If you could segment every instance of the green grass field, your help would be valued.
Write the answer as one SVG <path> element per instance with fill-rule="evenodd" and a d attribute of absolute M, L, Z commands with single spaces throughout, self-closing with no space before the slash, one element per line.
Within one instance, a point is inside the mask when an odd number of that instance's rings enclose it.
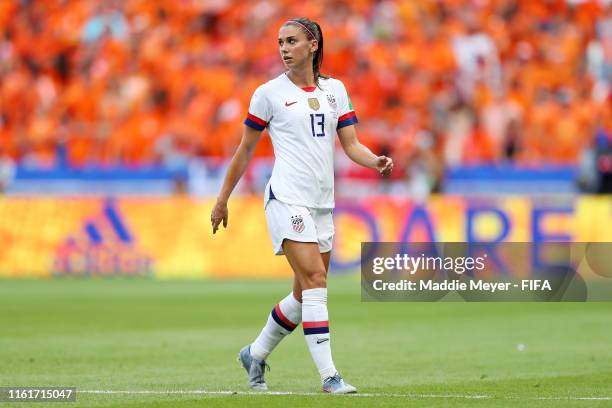
<path fill-rule="evenodd" d="M 275 303 L 289 292 L 289 282 L 249 281 L 164 282 L 145 280 L 90 280 L 0 281 L 0 386 L 77 386 L 78 401 L 67 406 L 100 407 L 120 406 L 143 407 L 257 406 L 344 406 L 348 407 L 395 406 L 452 406 L 503 407 L 612 406 L 612 303 L 361 303 L 357 278 L 335 278 L 330 281 L 329 301 L 334 360 L 344 377 L 361 391 L 355 396 L 320 395 L 318 375 L 299 329 L 282 343 L 268 361 L 271 367 L 266 379 L 271 390 L 285 394 L 248 394 L 245 373 L 235 360 L 237 351 L 255 337 Z M 63 406 L 56 403 L 0 403 L 0 406 Z M 126 391 L 122 393 L 94 393 L 90 391 Z M 214 391 L 232 391 L 237 393 L 206 393 Z M 517 349 L 518 344 L 525 344 L 523 352 Z"/>

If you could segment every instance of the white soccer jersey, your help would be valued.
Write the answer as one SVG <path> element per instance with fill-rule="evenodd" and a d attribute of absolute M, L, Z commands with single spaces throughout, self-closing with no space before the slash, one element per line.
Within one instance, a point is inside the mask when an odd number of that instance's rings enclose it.
<path fill-rule="evenodd" d="M 357 123 L 357 119 L 343 83 L 336 79 L 319 78 L 320 87 L 300 88 L 291 81 L 285 73 L 258 87 L 252 97 L 247 118 L 244 124 L 257 130 L 262 130 L 267 127 L 274 147 L 275 162 L 272 174 L 265 193 L 265 203 L 271 197 L 290 204 L 314 208 L 334 208 L 334 159 L 335 138 L 337 129 Z"/>

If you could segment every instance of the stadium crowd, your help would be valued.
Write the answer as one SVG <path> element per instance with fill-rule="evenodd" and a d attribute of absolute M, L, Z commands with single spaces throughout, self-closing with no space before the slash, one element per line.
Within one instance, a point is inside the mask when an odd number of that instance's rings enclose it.
<path fill-rule="evenodd" d="M 475 163 L 578 164 L 581 154 L 598 143 L 609 144 L 612 139 L 612 3 L 607 0 L 529 0 L 325 1 L 133 0 L 10 0 L 0 2 L 0 156 L 34 168 L 149 165 L 182 166 L 194 157 L 229 157 L 239 141 L 249 99 L 255 87 L 284 71 L 276 47 L 277 28 L 289 18 L 304 15 L 321 23 L 325 34 L 323 72 L 344 80 L 361 123 L 357 127 L 362 141 L 376 151 L 392 155 L 404 175 L 418 168 L 435 177 L 446 166 Z M 255 154 L 261 158 L 273 155 L 269 138 L 263 138 Z"/>

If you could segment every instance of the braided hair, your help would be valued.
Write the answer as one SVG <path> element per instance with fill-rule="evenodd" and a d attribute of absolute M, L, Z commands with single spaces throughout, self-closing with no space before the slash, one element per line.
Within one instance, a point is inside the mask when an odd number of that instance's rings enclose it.
<path fill-rule="evenodd" d="M 317 86 L 319 86 L 319 78 L 329 78 L 328 76 L 321 74 L 320 69 L 323 59 L 323 34 L 319 24 L 307 18 L 297 18 L 286 21 L 285 25 L 294 25 L 300 28 L 305 34 L 308 40 L 316 39 L 318 43 L 318 47 L 313 58 L 313 67 L 314 81 Z"/>

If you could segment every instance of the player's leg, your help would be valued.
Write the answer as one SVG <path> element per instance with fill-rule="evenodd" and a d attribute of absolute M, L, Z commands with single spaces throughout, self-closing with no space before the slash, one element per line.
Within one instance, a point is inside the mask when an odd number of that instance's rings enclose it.
<path fill-rule="evenodd" d="M 346 384 L 340 375 L 336 374 L 335 376 L 325 379 L 322 386 L 323 391 L 331 393 L 352 393 L 357 391 L 356 388 L 349 384 Z M 331 251 L 327 251 L 329 252 L 321 253 L 321 258 L 325 266 L 326 276 L 329 271 L 329 267 L 331 255 Z"/>
<path fill-rule="evenodd" d="M 259 335 L 251 345 L 251 354 L 256 360 L 264 361 L 285 336 L 292 332 L 302 321 L 301 287 L 298 279 L 294 278 L 293 290 L 277 304 L 273 308 L 268 317 L 267 322 Z M 291 234 L 307 235 L 308 231 L 298 233 L 293 229 L 292 218 L 302 210 L 305 219 L 304 230 L 316 230 L 313 220 L 307 217 L 308 213 L 306 209 L 291 206 L 276 200 L 270 200 L 266 206 L 266 217 L 276 255 L 282 253 L 282 243 L 285 237 Z M 317 239 L 313 234 L 312 239 Z"/>
<path fill-rule="evenodd" d="M 240 351 L 240 360 L 247 371 L 249 375 L 249 385 L 256 390 L 267 390 L 267 386 L 264 379 L 264 372 L 266 365 L 265 361 L 270 354 L 279 343 L 298 326 L 302 318 L 302 305 L 295 297 L 292 291 L 284 298 L 276 304 L 268 316 L 266 323 L 257 337 L 252 344 L 245 347 Z"/>
<path fill-rule="evenodd" d="M 318 243 L 309 243 L 287 240 L 283 241 L 283 250 L 302 288 L 302 323 L 306 342 L 322 379 L 324 392 L 343 393 L 356 392 L 355 388 L 345 383 L 339 375 L 333 362 L 331 351 L 331 341 L 329 329 L 327 302 L 327 271 L 329 263 L 330 253 L 320 254 L 320 248 Z"/>
<path fill-rule="evenodd" d="M 273 307 L 264 326 L 253 343 L 244 347 L 239 354 L 239 358 L 248 374 L 249 385 L 256 390 L 267 390 L 264 378 L 264 373 L 266 365 L 266 360 L 278 344 L 300 324 L 302 319 L 302 289 L 298 279 L 294 276 L 293 290 L 284 298 Z M 266 217 L 275 253 L 278 255 L 282 255 L 282 244 L 284 237 L 294 235 L 301 238 L 316 240 L 314 221 L 308 218 L 308 211 L 304 208 L 291 206 L 276 200 L 270 200 L 266 206 Z M 293 217 L 298 214 L 303 215 L 304 227 L 301 232 L 295 231 L 292 223 Z"/>
<path fill-rule="evenodd" d="M 295 297 L 292 291 L 273 307 L 268 317 L 266 324 L 251 346 L 251 355 L 258 360 L 265 360 L 284 337 L 291 333 L 300 323 L 302 319 L 302 305 Z"/>

